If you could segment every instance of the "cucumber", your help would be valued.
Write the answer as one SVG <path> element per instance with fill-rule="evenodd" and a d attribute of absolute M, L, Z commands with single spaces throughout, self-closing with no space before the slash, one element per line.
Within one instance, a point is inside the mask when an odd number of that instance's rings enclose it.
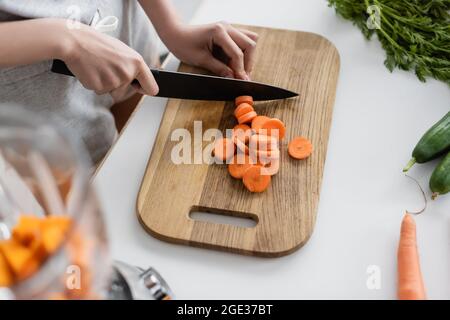
<path fill-rule="evenodd" d="M 424 163 L 431 160 L 436 158 L 443 154 L 450 149 L 450 111 L 445 116 L 434 125 L 425 133 L 417 144 L 412 153 L 412 157 L 411 159 L 403 170 L 403 173 L 407 171 L 416 163 Z"/>
<path fill-rule="evenodd" d="M 433 193 L 432 195 L 432 199 L 435 199 L 438 195 L 442 195 L 450 192 L 450 151 L 445 157 L 438 165 L 433 172 L 430 181 L 430 188 Z"/>

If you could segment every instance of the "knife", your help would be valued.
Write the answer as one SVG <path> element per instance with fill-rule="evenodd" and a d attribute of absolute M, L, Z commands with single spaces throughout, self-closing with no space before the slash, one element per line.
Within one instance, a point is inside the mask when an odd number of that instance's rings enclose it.
<path fill-rule="evenodd" d="M 233 101 L 237 96 L 248 95 L 252 96 L 255 101 L 283 99 L 298 96 L 297 93 L 281 88 L 257 82 L 249 81 L 206 75 L 178 72 L 167 71 L 158 69 L 150 69 L 159 87 L 159 93 L 155 96 L 172 98 L 198 100 L 223 101 Z M 65 63 L 61 60 L 54 60 L 51 71 L 57 73 L 70 76 L 74 76 Z M 136 78 L 132 83 L 138 84 Z"/>

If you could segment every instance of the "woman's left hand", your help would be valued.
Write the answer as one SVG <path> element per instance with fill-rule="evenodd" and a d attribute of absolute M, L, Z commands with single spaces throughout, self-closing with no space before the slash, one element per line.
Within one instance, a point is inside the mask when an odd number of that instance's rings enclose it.
<path fill-rule="evenodd" d="M 195 26 L 186 25 L 180 26 L 163 40 L 171 52 L 182 61 L 186 63 L 204 68 L 220 76 L 227 77 L 234 77 L 239 79 L 248 80 L 254 64 L 256 44 L 258 37 L 256 33 L 248 30 L 236 28 L 225 22 Z M 228 58 L 227 62 L 222 61 L 213 55 L 213 50 L 214 46 L 219 46 Z"/>

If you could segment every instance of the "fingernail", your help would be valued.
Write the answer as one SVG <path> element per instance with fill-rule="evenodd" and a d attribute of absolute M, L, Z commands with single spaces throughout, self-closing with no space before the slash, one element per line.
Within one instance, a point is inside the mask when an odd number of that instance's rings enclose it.
<path fill-rule="evenodd" d="M 225 72 L 224 72 L 222 76 L 228 78 L 233 78 L 234 76 L 233 72 L 227 71 Z"/>
<path fill-rule="evenodd" d="M 249 76 L 246 74 L 248 73 L 242 72 L 240 74 L 239 72 L 239 77 L 240 79 L 248 81 L 249 80 Z"/>
<path fill-rule="evenodd" d="M 159 87 L 157 84 L 154 89 L 153 87 L 153 90 L 152 95 L 155 96 L 159 93 Z"/>

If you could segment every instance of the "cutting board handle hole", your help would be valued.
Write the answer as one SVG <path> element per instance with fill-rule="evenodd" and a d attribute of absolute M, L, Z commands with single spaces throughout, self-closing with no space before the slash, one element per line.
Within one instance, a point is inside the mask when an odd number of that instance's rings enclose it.
<path fill-rule="evenodd" d="M 251 228 L 255 227 L 258 223 L 257 216 L 253 216 L 249 214 L 223 211 L 216 210 L 208 208 L 193 207 L 189 213 L 189 217 L 194 220 L 199 221 L 217 224 L 223 224 L 230 225 L 238 227 L 247 228 Z"/>

